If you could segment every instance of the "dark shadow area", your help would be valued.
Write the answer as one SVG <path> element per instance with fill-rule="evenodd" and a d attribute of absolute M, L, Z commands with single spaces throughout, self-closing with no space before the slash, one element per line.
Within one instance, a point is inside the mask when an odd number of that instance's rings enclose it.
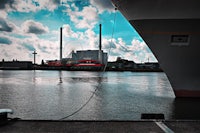
<path fill-rule="evenodd" d="M 200 120 L 200 98 L 175 98 L 174 103 L 173 119 L 177 119 L 178 121 L 178 119 L 191 120 Z"/>
<path fill-rule="evenodd" d="M 152 113 L 142 113 L 141 115 L 141 119 L 149 119 L 147 120 L 152 119 L 165 119 L 164 114 L 158 113 L 160 114 Z"/>

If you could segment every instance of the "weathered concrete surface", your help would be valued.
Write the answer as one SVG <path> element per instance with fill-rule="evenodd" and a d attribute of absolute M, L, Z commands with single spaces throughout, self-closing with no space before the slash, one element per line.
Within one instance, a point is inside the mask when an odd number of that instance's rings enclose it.
<path fill-rule="evenodd" d="M 128 132 L 139 133 L 161 133 L 166 132 L 157 125 L 155 121 L 124 121 L 53 121 L 25 120 L 20 120 L 18 121 L 12 121 L 6 124 L 7 125 L 0 126 L 0 132 L 3 133 L 53 133 L 57 132 L 62 133 L 76 133 L 80 132 L 87 133 L 124 133 Z M 199 133 L 200 131 L 200 121 L 159 121 L 161 122 L 173 131 L 179 133 L 186 133 L 190 132 L 195 133 Z"/>

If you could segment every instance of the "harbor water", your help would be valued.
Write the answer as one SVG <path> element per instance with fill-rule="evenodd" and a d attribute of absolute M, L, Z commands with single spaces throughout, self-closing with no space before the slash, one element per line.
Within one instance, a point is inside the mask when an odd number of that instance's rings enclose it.
<path fill-rule="evenodd" d="M 170 84 L 165 73 L 143 72 L 97 72 L 75 71 L 41 71 L 38 70 L 34 71 L 0 71 L 0 108 L 10 108 L 15 112 L 11 117 L 17 117 L 22 119 L 53 120 L 129 120 L 141 120 L 141 113 L 161 113 L 165 115 L 165 119 L 169 120 L 174 119 L 200 119 L 199 111 L 200 112 L 199 106 L 200 104 L 200 99 L 176 99 Z"/>

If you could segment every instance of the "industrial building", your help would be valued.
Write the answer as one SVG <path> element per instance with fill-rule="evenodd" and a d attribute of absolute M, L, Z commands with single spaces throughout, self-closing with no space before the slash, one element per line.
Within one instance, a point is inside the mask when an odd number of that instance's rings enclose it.
<path fill-rule="evenodd" d="M 62 26 L 60 29 L 60 60 L 51 60 L 47 61 L 47 66 L 50 67 L 56 67 L 56 68 L 60 67 L 61 69 L 74 70 L 98 70 L 96 71 L 102 70 L 104 69 L 107 63 L 108 57 L 107 58 L 107 53 L 104 53 L 102 49 L 101 42 L 101 23 L 99 26 L 100 31 L 99 38 L 99 49 L 97 50 L 87 50 L 73 51 L 70 53 L 71 57 L 63 58 L 62 57 Z"/>
<path fill-rule="evenodd" d="M 104 53 L 103 50 L 99 51 L 100 50 L 85 50 L 81 51 L 78 51 L 74 52 L 73 50 L 72 55 L 72 61 L 77 61 L 75 62 L 82 60 L 92 60 L 97 61 L 102 64 L 107 64 L 108 56 L 107 58 L 107 53 Z"/>

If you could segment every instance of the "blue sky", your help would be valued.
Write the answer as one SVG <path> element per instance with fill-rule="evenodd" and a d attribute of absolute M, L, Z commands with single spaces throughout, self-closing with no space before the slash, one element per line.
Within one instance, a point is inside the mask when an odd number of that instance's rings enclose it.
<path fill-rule="evenodd" d="M 105 52 L 108 52 L 109 60 L 110 61 L 116 60 L 117 57 L 121 57 L 125 59 L 132 60 L 136 62 L 144 62 L 149 60 L 153 62 L 157 61 L 145 43 L 142 39 L 119 11 L 116 11 L 110 1 L 111 0 L 51 0 L 53 1 L 45 0 L 3 0 L 0 4 L 0 59 L 9 60 L 17 59 L 18 60 L 29 60 L 33 61 L 33 52 L 35 49 L 37 53 L 37 63 L 41 63 L 41 60 L 50 60 L 59 59 L 59 31 L 60 27 L 63 27 L 63 57 L 68 57 L 70 52 L 73 50 L 79 50 L 98 49 L 99 35 L 99 24 L 102 23 L 102 47 Z"/>

